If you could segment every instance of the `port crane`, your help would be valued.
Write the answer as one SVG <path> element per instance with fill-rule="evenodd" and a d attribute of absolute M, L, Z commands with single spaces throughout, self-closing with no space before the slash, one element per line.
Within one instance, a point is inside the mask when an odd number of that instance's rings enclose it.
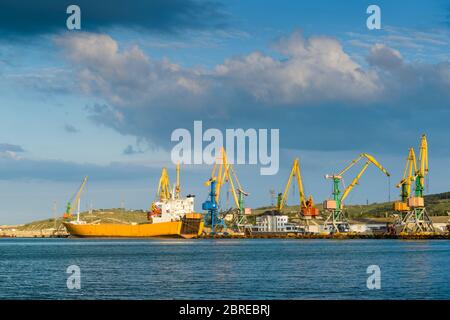
<path fill-rule="evenodd" d="M 424 199 L 425 179 L 429 172 L 428 161 L 428 145 L 426 135 L 423 134 L 420 141 L 418 164 L 414 166 L 414 177 L 409 177 L 415 181 L 415 189 L 414 196 L 407 198 L 407 203 L 408 211 L 402 221 L 402 228 L 401 232 L 405 233 L 428 232 L 434 232 L 434 228 L 425 206 Z"/>
<path fill-rule="evenodd" d="M 80 203 L 81 195 L 84 189 L 88 179 L 88 176 L 85 176 L 80 186 L 77 191 L 72 197 L 67 204 L 66 211 L 63 216 L 64 219 L 67 219 L 71 217 L 75 208 L 76 205 L 78 209 L 78 219 L 79 221 L 79 217 Z"/>
<path fill-rule="evenodd" d="M 306 201 L 306 199 L 304 191 L 303 186 L 300 168 L 299 162 L 299 158 L 295 158 L 293 163 L 291 171 L 287 182 L 285 186 L 284 191 L 281 198 L 277 203 L 277 211 L 281 212 L 288 199 L 289 189 L 293 178 L 295 177 L 297 183 L 299 195 L 300 205 L 300 211 L 301 217 L 307 219 L 316 218 L 319 214 L 319 210 L 314 206 L 314 202 L 311 194 Z"/>
<path fill-rule="evenodd" d="M 325 178 L 333 180 L 333 199 L 324 201 L 323 206 L 325 210 L 329 211 L 329 215 L 324 224 L 332 233 L 347 232 L 349 231 L 349 225 L 348 220 L 343 210 L 343 202 L 357 183 L 370 164 L 374 165 L 384 173 L 388 178 L 390 175 L 387 170 L 372 156 L 366 153 L 362 153 L 340 172 L 336 174 L 326 175 Z M 340 185 L 344 174 L 362 159 L 366 159 L 366 162 L 360 171 L 352 181 L 350 185 L 344 189 L 341 197 Z"/>
<path fill-rule="evenodd" d="M 394 202 L 393 209 L 398 212 L 402 215 L 404 213 L 409 211 L 410 209 L 407 204 L 408 199 L 411 194 L 411 185 L 415 178 L 416 173 L 417 169 L 415 151 L 414 153 L 414 148 L 411 147 L 409 150 L 407 160 L 406 158 L 406 163 L 401 181 L 396 185 L 397 188 L 401 188 L 401 192 L 400 196 L 402 200 Z"/>
<path fill-rule="evenodd" d="M 216 226 L 217 224 L 223 227 L 227 227 L 226 226 L 223 221 L 223 220 L 218 217 L 218 205 L 216 201 L 216 187 L 217 181 L 215 177 L 211 177 L 209 181 L 210 191 L 209 195 L 209 199 L 202 203 L 202 208 L 203 210 L 207 210 L 211 220 L 211 234 L 215 234 L 216 230 Z"/>
<path fill-rule="evenodd" d="M 245 215 L 244 197 L 249 195 L 243 188 L 232 165 L 228 161 L 225 149 L 222 146 L 220 153 L 213 166 L 210 179 L 204 183 L 207 186 L 211 186 L 211 184 L 214 180 L 214 192 L 211 191 L 214 197 L 215 204 L 218 205 L 222 187 L 225 183 L 229 184 L 232 195 L 237 211 L 237 213 L 233 219 L 233 226 L 240 231 L 246 222 Z M 223 220 L 216 215 L 215 217 L 210 216 L 212 220 L 211 222 L 212 226 L 217 225 L 225 226 Z M 213 228 L 211 232 L 215 232 Z"/>

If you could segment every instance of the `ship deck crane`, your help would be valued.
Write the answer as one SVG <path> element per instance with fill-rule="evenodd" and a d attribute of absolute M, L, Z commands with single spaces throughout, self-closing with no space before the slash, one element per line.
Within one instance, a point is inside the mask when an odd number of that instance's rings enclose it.
<path fill-rule="evenodd" d="M 314 202 L 311 194 L 307 200 L 306 200 L 304 191 L 303 186 L 300 168 L 299 161 L 297 157 L 293 163 L 291 171 L 283 193 L 281 199 L 277 203 L 277 209 L 281 212 L 283 208 L 287 201 L 288 197 L 289 190 L 293 177 L 295 177 L 297 183 L 299 195 L 300 205 L 300 212 L 303 217 L 308 219 L 317 217 L 319 214 L 319 210 L 314 206 Z"/>
<path fill-rule="evenodd" d="M 333 200 L 325 200 L 323 205 L 325 210 L 329 211 L 330 213 L 325 222 L 325 226 L 327 226 L 332 233 L 337 232 L 345 232 L 349 231 L 349 227 L 348 220 L 343 211 L 343 202 L 360 179 L 370 164 L 374 165 L 383 172 L 386 176 L 390 176 L 386 169 L 372 156 L 366 153 L 362 153 L 340 172 L 336 174 L 326 175 L 325 178 L 333 180 Z M 339 187 L 343 179 L 343 175 L 357 163 L 362 159 L 366 159 L 366 162 L 360 171 L 352 181 L 350 185 L 345 189 L 340 197 L 341 192 Z"/>
<path fill-rule="evenodd" d="M 88 176 L 85 176 L 80 186 L 77 191 L 72 197 L 67 204 L 66 211 L 63 216 L 64 219 L 67 219 L 71 217 L 76 206 L 78 207 L 78 211 L 79 213 L 80 205 L 80 201 L 81 195 L 84 189 L 88 179 Z M 71 205 L 75 203 L 75 206 Z M 78 218 L 79 220 L 79 215 Z"/>
<path fill-rule="evenodd" d="M 150 220 L 152 216 L 160 214 L 161 210 L 156 202 L 161 202 L 166 201 L 173 198 L 176 199 L 180 199 L 180 165 L 181 164 L 177 163 L 176 168 L 176 185 L 172 188 L 166 167 L 163 167 L 161 173 L 156 194 L 156 200 L 151 203 L 150 209 L 147 215 L 148 219 Z"/>
<path fill-rule="evenodd" d="M 162 170 L 158 185 L 158 190 L 157 188 L 156 196 L 160 201 L 164 201 L 172 198 L 176 199 L 180 199 L 180 165 L 181 164 L 177 163 L 176 168 L 176 183 L 172 188 L 166 167 L 163 167 Z"/>
<path fill-rule="evenodd" d="M 220 154 L 215 163 L 214 164 L 211 174 L 211 178 L 204 184 L 209 187 L 214 180 L 214 192 L 210 192 L 214 194 L 214 198 L 216 205 L 218 205 L 222 187 L 225 183 L 229 184 L 234 202 L 238 212 L 236 217 L 233 222 L 234 226 L 239 229 L 245 224 L 244 203 L 244 197 L 249 195 L 244 190 L 232 165 L 228 161 L 225 149 L 221 148 Z M 215 217 L 211 216 L 211 222 L 212 226 L 220 225 L 225 226 L 225 222 L 216 215 Z M 215 233 L 214 227 L 211 232 Z"/>
<path fill-rule="evenodd" d="M 180 185 L 180 162 L 178 162 L 176 166 L 176 176 L 175 193 L 175 199 L 180 199 L 180 190 L 181 186 Z"/>
<path fill-rule="evenodd" d="M 171 198 L 172 198 L 172 194 L 170 185 L 170 181 L 168 175 L 166 167 L 163 167 L 162 170 L 158 185 L 157 194 L 157 198 L 161 201 L 167 200 Z"/>
<path fill-rule="evenodd" d="M 402 221 L 402 232 L 406 233 L 427 232 L 434 232 L 434 228 L 425 206 L 424 199 L 425 179 L 429 172 L 428 161 L 428 145 L 426 135 L 422 134 L 419 150 L 418 166 L 415 169 L 414 177 L 415 183 L 415 192 L 414 196 L 407 199 L 407 206 L 411 209 L 405 216 Z"/>

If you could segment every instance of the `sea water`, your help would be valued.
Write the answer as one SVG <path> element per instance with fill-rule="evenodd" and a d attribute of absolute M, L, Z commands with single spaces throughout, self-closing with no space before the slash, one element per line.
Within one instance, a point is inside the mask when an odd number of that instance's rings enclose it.
<path fill-rule="evenodd" d="M 190 240 L 170 239 L 123 240 L 119 239 L 0 239 L 0 299 L 450 299 L 450 241 L 442 240 L 411 241 L 393 240 L 311 240 L 285 239 L 194 239 Z M 68 279 L 75 274 L 66 271 L 73 265 L 79 272 L 79 289 L 67 285 Z M 378 277 L 377 286 L 373 286 L 373 276 Z M 372 265 L 380 274 L 374 274 Z"/>

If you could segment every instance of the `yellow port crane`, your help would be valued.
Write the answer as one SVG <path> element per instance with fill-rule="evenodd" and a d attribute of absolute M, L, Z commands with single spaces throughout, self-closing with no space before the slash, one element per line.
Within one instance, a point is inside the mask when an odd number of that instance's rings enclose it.
<path fill-rule="evenodd" d="M 425 188 L 425 178 L 429 171 L 428 162 L 428 145 L 425 133 L 421 136 L 421 141 L 419 149 L 419 162 L 420 166 L 416 171 L 415 196 L 416 197 L 423 197 L 423 192 Z"/>
<path fill-rule="evenodd" d="M 409 150 L 403 175 L 401 180 L 396 186 L 397 188 L 401 188 L 401 201 L 394 202 L 393 209 L 400 213 L 409 211 L 410 209 L 407 204 L 407 201 L 411 194 L 411 184 L 415 179 L 417 169 L 415 152 L 412 146 Z"/>
<path fill-rule="evenodd" d="M 291 171 L 282 196 L 280 201 L 279 199 L 277 205 L 277 209 L 281 212 L 283 208 L 287 201 L 288 197 L 289 190 L 293 177 L 295 177 L 297 183 L 299 195 L 300 205 L 300 211 L 303 216 L 309 218 L 313 218 L 319 216 L 319 210 L 314 207 L 314 202 L 311 194 L 307 200 L 306 200 L 304 191 L 303 186 L 300 168 L 299 162 L 299 158 L 295 158 L 293 163 Z"/>
<path fill-rule="evenodd" d="M 228 161 L 225 149 L 222 146 L 219 156 L 214 163 L 210 178 L 205 183 L 206 186 L 210 186 L 212 181 L 216 181 L 215 188 L 215 202 L 219 203 L 220 196 L 222 187 L 225 183 L 229 184 L 232 195 L 235 205 L 238 210 L 237 218 L 234 219 L 234 225 L 239 228 L 245 223 L 244 206 L 244 196 L 248 196 L 248 193 L 244 191 L 244 190 L 231 163 Z M 222 221 L 217 222 L 223 225 Z"/>
<path fill-rule="evenodd" d="M 362 153 L 340 172 L 336 174 L 326 175 L 325 178 L 333 180 L 333 199 L 325 200 L 323 204 L 324 209 L 330 212 L 330 213 L 325 222 L 325 226 L 332 232 L 345 232 L 349 231 L 349 226 L 348 221 L 343 211 L 343 202 L 359 180 L 370 164 L 374 165 L 384 173 L 388 178 L 390 175 L 387 170 L 372 156 L 366 153 Z M 366 159 L 366 162 L 360 171 L 352 181 L 350 185 L 346 188 L 341 196 L 339 186 L 343 178 L 343 174 L 353 167 L 357 163 L 362 159 Z"/>
<path fill-rule="evenodd" d="M 67 219 L 71 217 L 76 205 L 79 208 L 80 201 L 81 195 L 84 189 L 88 179 L 88 176 L 85 176 L 80 186 L 77 191 L 72 197 L 67 204 L 66 211 L 63 216 L 64 219 Z"/>
<path fill-rule="evenodd" d="M 406 214 L 401 223 L 402 225 L 402 232 L 406 233 L 429 232 L 434 232 L 433 224 L 427 213 L 424 200 L 425 179 L 429 172 L 428 161 L 428 145 L 426 135 L 423 134 L 420 142 L 418 164 L 415 168 L 414 178 L 415 182 L 415 189 L 414 196 L 407 198 L 407 206 L 410 211 Z"/>

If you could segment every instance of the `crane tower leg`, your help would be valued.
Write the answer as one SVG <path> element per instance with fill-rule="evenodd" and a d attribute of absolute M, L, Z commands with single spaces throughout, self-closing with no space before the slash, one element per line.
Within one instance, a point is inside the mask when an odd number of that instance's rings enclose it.
<path fill-rule="evenodd" d="M 425 207 L 417 207 L 414 208 L 406 214 L 402 221 L 402 228 L 401 232 L 406 233 L 432 232 L 434 232 L 434 229 L 432 221 L 429 216 L 427 212 Z"/>
<path fill-rule="evenodd" d="M 344 211 L 340 209 L 336 209 L 331 211 L 324 223 L 324 225 L 328 231 L 329 229 L 330 233 L 333 233 L 348 232 L 349 230 L 349 224 L 348 220 Z"/>

